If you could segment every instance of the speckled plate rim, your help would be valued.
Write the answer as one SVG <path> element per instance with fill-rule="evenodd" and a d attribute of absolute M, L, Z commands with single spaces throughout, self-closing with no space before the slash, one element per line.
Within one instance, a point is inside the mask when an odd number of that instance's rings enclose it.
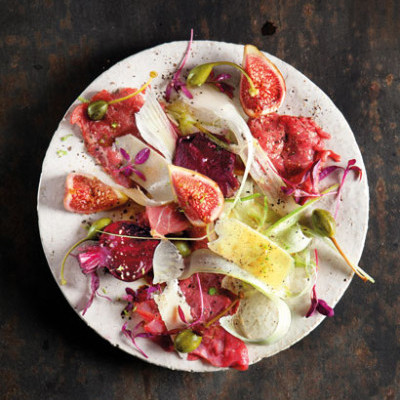
<path fill-rule="evenodd" d="M 78 101 L 69 108 L 59 125 L 51 141 L 44 160 L 38 191 L 38 212 L 41 241 L 51 271 L 64 296 L 80 317 L 102 337 L 128 353 L 154 364 L 176 370 L 201 372 L 222 370 L 199 361 L 185 361 L 174 353 L 167 353 L 149 340 L 139 339 L 140 346 L 149 355 L 148 359 L 142 356 L 120 332 L 123 321 L 120 316 L 124 304 L 118 300 L 127 285 L 107 275 L 101 276 L 101 286 L 115 301 L 109 302 L 103 298 L 97 298 L 84 317 L 80 314 L 88 298 L 89 288 L 88 279 L 81 274 L 75 260 L 70 259 L 67 265 L 67 285 L 63 286 L 59 284 L 61 260 L 68 248 L 85 234 L 81 228 L 82 220 L 92 218 L 69 213 L 63 209 L 62 202 L 65 176 L 72 171 L 83 171 L 93 174 L 111 184 L 110 179 L 85 154 L 79 131 L 67 122 L 71 111 Z M 342 203 L 338 219 L 337 238 L 352 261 L 357 264 L 361 256 L 367 232 L 369 208 L 369 194 L 366 173 L 361 154 L 351 130 L 342 114 L 324 92 L 293 67 L 272 55 L 265 53 L 279 68 L 286 81 L 287 95 L 284 103 L 279 112 L 285 114 L 312 116 L 321 127 L 332 135 L 326 146 L 342 155 L 342 165 L 354 157 L 363 171 L 363 180 L 358 183 L 346 184 L 342 193 Z M 154 47 L 126 58 L 103 73 L 83 91 L 82 96 L 87 97 L 102 89 L 115 90 L 120 87 L 137 87 L 145 81 L 151 69 L 160 73 L 153 86 L 157 90 L 162 90 L 165 79 L 174 72 L 186 49 L 188 42 L 171 42 Z M 293 322 L 288 334 L 278 342 L 268 346 L 249 345 L 250 364 L 289 348 L 317 327 L 324 318 L 321 314 L 305 320 L 304 315 L 309 303 L 308 295 L 291 303 Z M 320 252 L 321 266 L 318 279 L 318 293 L 332 306 L 336 305 L 346 290 L 353 275 L 335 252 L 328 248 Z M 210 41 L 194 41 L 187 65 L 188 69 L 199 63 L 218 60 L 227 60 L 241 63 L 244 45 Z M 324 207 L 333 207 L 333 200 L 326 198 L 321 201 Z M 122 218 L 123 214 L 117 211 L 110 213 L 116 218 Z M 233 79 L 238 81 L 239 75 L 233 71 Z"/>

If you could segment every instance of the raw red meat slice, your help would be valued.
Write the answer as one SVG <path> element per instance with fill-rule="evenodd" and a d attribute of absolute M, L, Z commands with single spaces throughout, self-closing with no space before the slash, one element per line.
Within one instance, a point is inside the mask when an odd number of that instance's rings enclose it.
<path fill-rule="evenodd" d="M 311 176 L 304 180 L 305 175 L 318 160 L 322 160 L 319 166 L 320 170 L 328 157 L 336 161 L 339 160 L 339 156 L 329 150 L 325 150 L 324 140 L 330 138 L 329 134 L 323 130 L 310 118 L 282 115 L 273 113 L 257 118 L 250 118 L 248 122 L 249 127 L 253 135 L 259 142 L 261 146 L 266 152 L 277 169 L 282 176 L 295 184 L 299 184 L 299 188 L 309 193 L 315 193 L 317 181 L 313 184 Z"/>
<path fill-rule="evenodd" d="M 213 365 L 219 367 L 231 367 L 240 370 L 247 370 L 249 361 L 247 348 L 243 341 L 233 336 L 224 330 L 217 321 L 209 327 L 205 328 L 203 325 L 199 325 L 194 328 L 203 338 L 199 347 L 188 355 L 188 360 L 193 360 L 201 358 Z M 204 321 L 210 320 L 223 311 L 230 305 L 235 297 L 232 293 L 226 290 L 221 287 L 222 275 L 212 274 L 199 274 L 202 289 L 204 305 Z M 200 315 L 201 310 L 200 299 L 197 281 L 194 276 L 180 282 L 180 286 L 191 309 L 192 316 L 196 320 Z M 227 313 L 231 314 L 235 312 L 235 307 Z"/>
<path fill-rule="evenodd" d="M 233 174 L 236 156 L 232 153 L 222 148 L 210 140 L 202 133 L 194 134 L 178 138 L 173 164 L 196 171 L 208 177 L 217 182 L 221 190 L 225 197 L 231 197 L 239 186 L 239 182 Z"/>
<path fill-rule="evenodd" d="M 213 325 L 201 331 L 202 341 L 199 347 L 188 355 L 188 360 L 194 360 L 201 358 L 207 361 L 211 364 L 217 367 L 231 367 L 242 371 L 248 369 L 249 361 L 248 350 L 244 342 L 228 333 L 219 325 Z"/>
<path fill-rule="evenodd" d="M 139 111 L 144 101 L 142 96 L 138 95 L 129 99 L 109 105 L 105 117 L 101 120 L 97 121 L 93 121 L 88 117 L 87 112 L 88 103 L 84 103 L 77 106 L 73 111 L 71 115 L 71 123 L 76 124 L 80 127 L 87 151 L 104 169 L 108 173 L 120 184 L 126 187 L 132 186 L 132 181 L 122 173 L 119 169 L 123 160 L 121 154 L 112 148 L 115 138 L 129 133 L 139 137 L 135 119 L 135 113 Z M 137 89 L 126 88 L 111 94 L 108 91 L 104 90 L 96 94 L 90 101 L 102 100 L 107 101 L 123 97 L 135 91 Z"/>
<path fill-rule="evenodd" d="M 141 317 L 145 322 L 142 328 L 147 332 L 155 335 L 159 335 L 166 334 L 167 330 L 166 326 L 162 320 L 160 313 L 159 313 L 157 305 L 153 299 L 150 299 L 135 303 L 136 311 Z"/>
<path fill-rule="evenodd" d="M 175 233 L 180 232 L 187 229 L 190 225 L 189 221 L 188 221 L 183 213 L 179 211 L 177 204 L 168 204 L 163 206 L 153 207 L 146 207 L 146 215 L 149 221 L 150 226 L 151 230 L 160 235 L 165 235 L 171 233 Z"/>
<path fill-rule="evenodd" d="M 247 370 L 249 361 L 247 346 L 241 340 L 236 338 L 224 330 L 217 321 L 207 328 L 201 323 L 192 328 L 203 337 L 201 344 L 196 350 L 188 354 L 188 360 L 202 359 L 217 367 L 231 367 L 240 370 Z M 221 287 L 222 275 L 210 274 L 199 274 L 201 283 L 204 305 L 204 322 L 211 319 L 226 309 L 236 297 L 230 292 Z M 174 348 L 171 345 L 166 327 L 162 320 L 156 304 L 153 299 L 143 298 L 147 294 L 139 292 L 134 303 L 136 312 L 141 316 L 144 322 L 143 328 L 146 332 L 151 334 L 151 340 L 157 342 L 165 349 L 170 351 Z M 196 277 L 194 276 L 179 282 L 181 288 L 186 298 L 187 303 L 190 305 L 193 318 L 197 320 L 201 312 L 199 290 Z M 229 313 L 235 312 L 235 306 Z"/>
<path fill-rule="evenodd" d="M 230 291 L 226 290 L 221 287 L 221 282 L 224 276 L 216 274 L 201 273 L 199 274 L 203 297 L 204 307 L 203 317 L 205 322 L 209 320 L 226 309 L 236 297 Z M 199 290 L 197 280 L 194 275 L 189 278 L 180 281 L 179 284 L 185 296 L 187 302 L 191 308 L 191 313 L 194 320 L 199 319 L 201 310 Z"/>

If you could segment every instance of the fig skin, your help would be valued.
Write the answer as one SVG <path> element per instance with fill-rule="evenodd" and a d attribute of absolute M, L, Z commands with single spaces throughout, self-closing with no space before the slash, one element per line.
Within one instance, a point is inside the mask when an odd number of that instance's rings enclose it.
<path fill-rule="evenodd" d="M 64 208 L 68 211 L 81 214 L 90 214 L 109 210 L 120 206 L 124 204 L 128 201 L 128 197 L 123 193 L 104 183 L 94 176 L 87 174 L 69 173 L 65 181 Z"/>
<path fill-rule="evenodd" d="M 172 184 L 178 204 L 191 224 L 198 227 L 205 226 L 214 221 L 220 216 L 223 210 L 224 202 L 224 197 L 222 192 L 217 183 L 208 177 L 195 171 L 173 165 L 169 165 L 169 170 Z"/>

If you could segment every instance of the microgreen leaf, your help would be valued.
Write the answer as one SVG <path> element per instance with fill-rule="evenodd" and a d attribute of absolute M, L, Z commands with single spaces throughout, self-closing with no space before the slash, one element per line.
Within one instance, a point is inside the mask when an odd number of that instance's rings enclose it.
<path fill-rule="evenodd" d="M 130 158 L 130 157 L 126 150 L 122 148 L 120 148 L 120 152 L 124 159 L 128 160 L 129 162 Z"/>
<path fill-rule="evenodd" d="M 191 29 L 191 34 L 189 43 L 185 54 L 181 64 L 178 69 L 174 74 L 166 89 L 165 96 L 167 102 L 169 102 L 173 89 L 177 92 L 180 90 L 190 99 L 194 98 L 188 89 L 187 90 L 186 84 L 181 78 L 180 76 L 189 56 L 193 39 L 193 29 Z"/>
<path fill-rule="evenodd" d="M 139 151 L 136 155 L 134 160 L 134 164 L 139 165 L 145 163 L 148 159 L 150 155 L 150 149 L 148 148 L 143 148 L 143 149 Z"/>
<path fill-rule="evenodd" d="M 132 167 L 132 173 L 136 174 L 138 177 L 144 181 L 146 181 L 146 177 L 145 177 L 144 173 Z"/>

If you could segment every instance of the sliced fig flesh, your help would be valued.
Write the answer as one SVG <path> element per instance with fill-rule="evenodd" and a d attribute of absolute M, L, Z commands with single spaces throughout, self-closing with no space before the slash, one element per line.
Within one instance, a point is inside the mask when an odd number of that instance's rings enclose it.
<path fill-rule="evenodd" d="M 93 176 L 85 174 L 70 173 L 66 179 L 65 185 L 64 206 L 66 210 L 77 213 L 88 214 L 109 210 L 119 206 L 127 202 L 128 198 L 127 196 L 110 186 L 104 183 L 97 178 Z"/>
<path fill-rule="evenodd" d="M 286 87 L 284 79 L 277 67 L 261 52 L 254 45 L 246 45 L 244 49 L 243 63 L 243 67 L 251 78 L 258 92 L 255 96 L 251 96 L 249 92 L 250 86 L 248 80 L 242 75 L 240 86 L 240 100 L 243 108 L 246 114 L 251 117 L 256 117 L 277 111 L 282 104 L 284 100 L 286 92 Z"/>
<path fill-rule="evenodd" d="M 176 195 L 178 203 L 188 219 L 194 226 L 205 226 L 219 217 L 223 210 L 224 198 L 221 190 L 216 182 L 204 175 L 188 169 L 172 165 L 169 166 L 172 185 Z"/>

